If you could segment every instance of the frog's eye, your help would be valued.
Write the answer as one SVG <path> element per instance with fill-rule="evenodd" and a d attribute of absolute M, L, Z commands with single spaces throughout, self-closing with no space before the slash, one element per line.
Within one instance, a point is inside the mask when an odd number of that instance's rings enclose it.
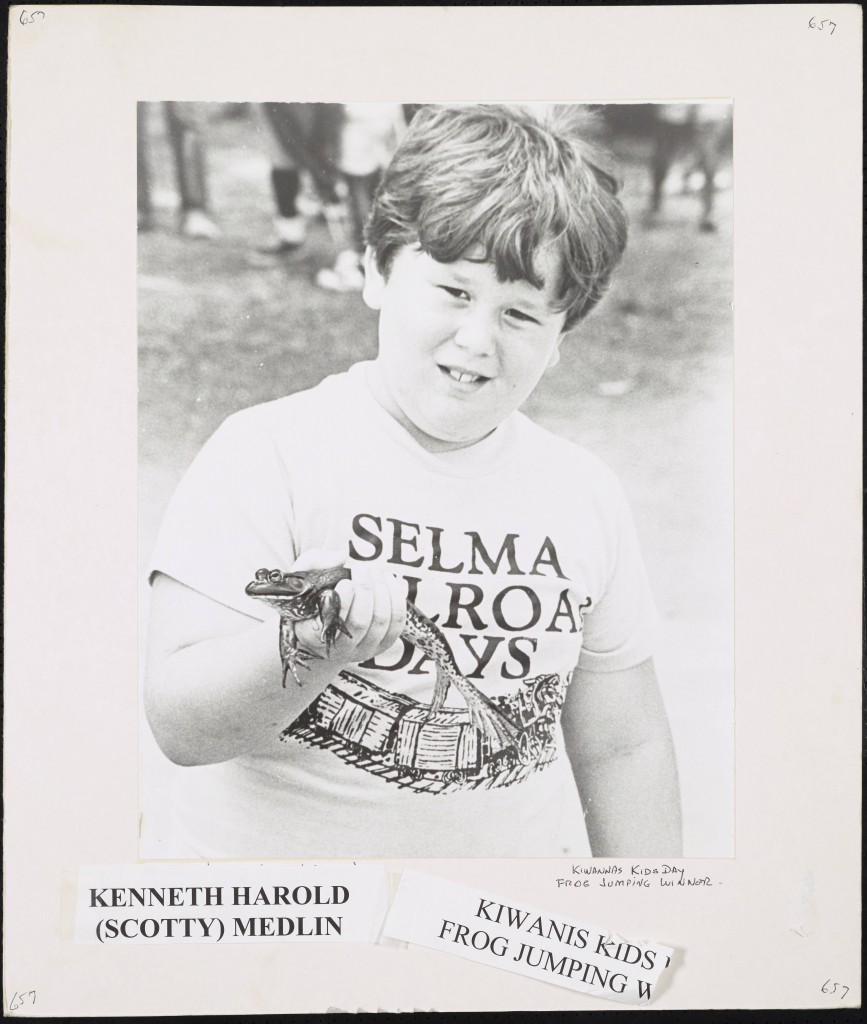
<path fill-rule="evenodd" d="M 271 582 L 276 584 L 282 582 L 284 577 L 281 571 L 276 569 L 269 572 L 266 578 Z"/>
<path fill-rule="evenodd" d="M 268 580 L 269 576 L 269 572 L 266 568 L 261 568 L 256 571 L 255 576 L 256 581 L 260 582 L 264 582 Z"/>

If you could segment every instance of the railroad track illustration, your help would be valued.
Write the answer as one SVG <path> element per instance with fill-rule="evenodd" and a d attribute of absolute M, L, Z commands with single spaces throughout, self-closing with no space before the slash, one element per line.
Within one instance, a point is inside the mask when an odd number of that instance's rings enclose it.
<path fill-rule="evenodd" d="M 497 743 L 472 723 L 466 708 L 443 708 L 431 714 L 429 706 L 402 694 L 389 692 L 354 673 L 342 672 L 338 681 L 330 685 L 279 737 L 284 740 L 293 740 L 329 750 L 346 762 L 391 783 L 420 793 L 438 794 L 475 788 L 498 788 L 519 782 L 550 764 L 556 758 L 556 726 L 565 692 L 565 683 L 556 675 L 543 675 L 524 681 L 515 693 L 495 700 L 503 715 L 516 725 L 516 743 Z"/>

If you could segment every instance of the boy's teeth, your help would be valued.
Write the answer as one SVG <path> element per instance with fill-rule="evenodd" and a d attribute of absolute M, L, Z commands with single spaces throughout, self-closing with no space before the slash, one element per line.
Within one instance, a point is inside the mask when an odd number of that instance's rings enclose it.
<path fill-rule="evenodd" d="M 447 370 L 452 378 L 459 382 L 475 382 L 482 379 L 480 376 L 452 369 Z"/>

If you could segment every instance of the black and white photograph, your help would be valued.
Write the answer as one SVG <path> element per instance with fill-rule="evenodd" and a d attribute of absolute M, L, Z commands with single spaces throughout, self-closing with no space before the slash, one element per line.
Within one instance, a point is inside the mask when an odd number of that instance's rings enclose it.
<path fill-rule="evenodd" d="M 144 660 L 140 854 L 145 857 L 728 857 L 733 856 L 732 103 L 724 101 L 638 104 L 141 103 L 137 104 L 140 525 Z"/>

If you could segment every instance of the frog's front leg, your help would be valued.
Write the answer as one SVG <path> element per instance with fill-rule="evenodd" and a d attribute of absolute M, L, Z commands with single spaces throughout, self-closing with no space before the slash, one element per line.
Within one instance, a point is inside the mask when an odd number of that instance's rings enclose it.
<path fill-rule="evenodd" d="M 308 660 L 320 657 L 317 654 L 299 646 L 295 630 L 295 622 L 288 618 L 280 618 L 280 638 L 279 647 L 283 671 L 283 687 L 285 688 L 287 675 L 291 674 L 299 686 L 303 685 L 297 673 L 298 666 L 309 670 Z"/>
<path fill-rule="evenodd" d="M 333 589 L 326 589 L 318 596 L 318 611 L 321 624 L 321 632 L 320 637 L 326 648 L 326 652 L 330 654 L 331 648 L 340 632 L 351 639 L 351 634 L 340 615 L 341 607 L 340 598 Z"/>

